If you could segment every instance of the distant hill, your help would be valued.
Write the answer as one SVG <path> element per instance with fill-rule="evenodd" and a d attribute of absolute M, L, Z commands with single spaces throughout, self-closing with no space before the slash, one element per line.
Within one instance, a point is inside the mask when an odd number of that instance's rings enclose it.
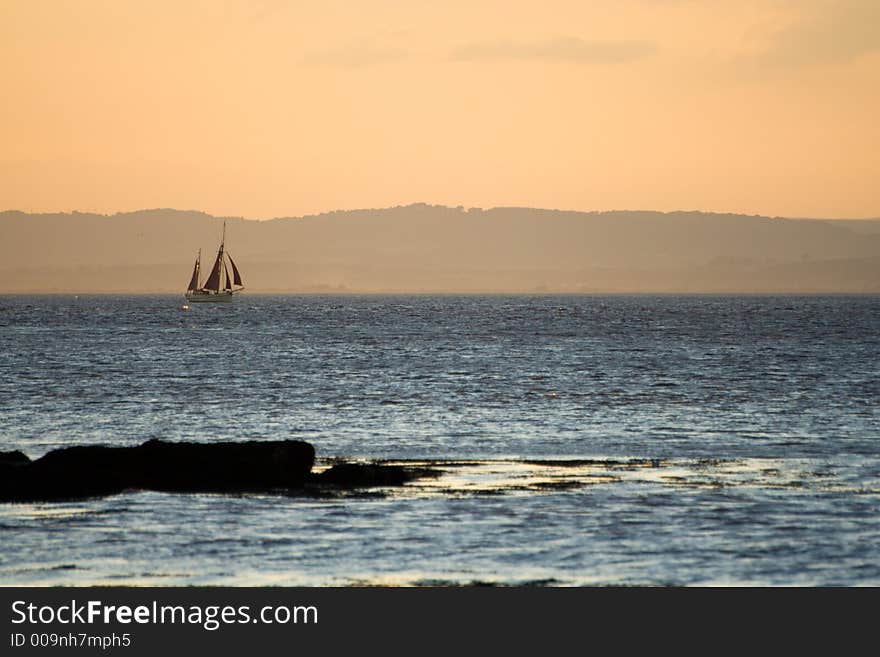
<path fill-rule="evenodd" d="M 227 217 L 227 245 L 242 272 L 247 290 L 256 292 L 880 292 L 880 221 L 793 219 L 694 212 L 615 211 L 590 213 L 520 208 L 469 209 L 417 204 L 392 208 L 332 212 L 319 215 L 259 221 Z M 198 248 L 210 259 L 217 248 L 223 219 L 198 212 L 159 209 L 109 215 L 78 213 L 52 214 L 0 213 L 0 292 L 181 292 L 187 281 Z"/>

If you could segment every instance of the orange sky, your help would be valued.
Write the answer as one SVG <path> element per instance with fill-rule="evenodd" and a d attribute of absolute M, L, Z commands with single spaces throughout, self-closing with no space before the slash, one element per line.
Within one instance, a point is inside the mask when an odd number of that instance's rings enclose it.
<path fill-rule="evenodd" d="M 791 216 L 880 217 L 880 7 L 878 0 L 543 0 L 539 1 L 293 0 L 0 0 L 0 210 L 117 212 L 148 207 L 170 207 L 257 218 L 422 202 L 483 207 L 509 205 L 588 210 L 625 209 L 694 209 Z"/>

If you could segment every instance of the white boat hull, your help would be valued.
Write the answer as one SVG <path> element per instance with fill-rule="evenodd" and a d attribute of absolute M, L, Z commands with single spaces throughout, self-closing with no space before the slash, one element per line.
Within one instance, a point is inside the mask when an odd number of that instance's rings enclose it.
<path fill-rule="evenodd" d="M 205 302 L 227 302 L 231 301 L 233 297 L 233 292 L 224 292 L 213 293 L 213 292 L 186 293 L 185 298 L 190 302 L 196 303 Z"/>

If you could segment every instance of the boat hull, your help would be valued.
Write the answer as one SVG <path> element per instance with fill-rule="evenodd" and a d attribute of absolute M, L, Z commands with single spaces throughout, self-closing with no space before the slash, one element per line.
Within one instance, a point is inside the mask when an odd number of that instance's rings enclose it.
<path fill-rule="evenodd" d="M 228 302 L 232 300 L 233 296 L 233 292 L 220 292 L 216 293 L 212 292 L 205 292 L 189 293 L 189 292 L 185 294 L 185 298 L 190 302 L 196 303 L 207 302 Z"/>

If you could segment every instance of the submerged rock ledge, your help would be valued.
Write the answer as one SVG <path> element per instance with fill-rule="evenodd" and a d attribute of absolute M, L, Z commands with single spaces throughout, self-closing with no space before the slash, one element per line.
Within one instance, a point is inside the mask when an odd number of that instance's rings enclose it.
<path fill-rule="evenodd" d="M 277 491 L 296 492 L 326 486 L 347 488 L 400 485 L 424 473 L 400 467 L 369 464 L 340 463 L 319 474 L 312 473 L 315 457 L 314 447 L 306 442 L 293 440 L 273 441 L 254 441 L 212 444 L 151 440 L 134 447 L 78 446 L 54 450 L 33 461 L 21 452 L 0 452 L 0 502 L 57 501 L 111 495 L 128 490 L 150 490 L 168 492 L 199 492 L 232 493 Z"/>

